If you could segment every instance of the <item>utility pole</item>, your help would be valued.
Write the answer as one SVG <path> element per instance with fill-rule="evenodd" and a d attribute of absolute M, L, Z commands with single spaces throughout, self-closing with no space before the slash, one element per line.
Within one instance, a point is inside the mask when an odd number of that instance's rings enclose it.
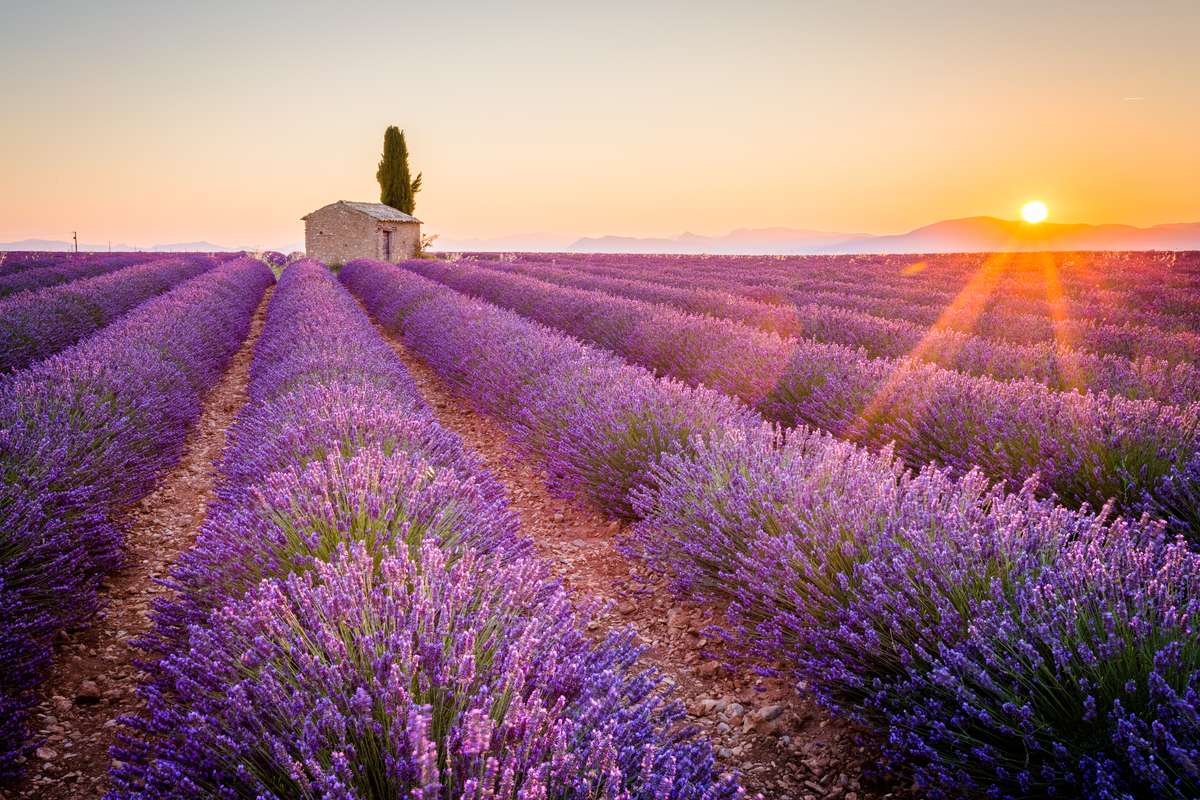
<path fill-rule="evenodd" d="M 74 251 L 77 255 L 78 251 L 78 244 L 77 231 L 73 231 Z"/>

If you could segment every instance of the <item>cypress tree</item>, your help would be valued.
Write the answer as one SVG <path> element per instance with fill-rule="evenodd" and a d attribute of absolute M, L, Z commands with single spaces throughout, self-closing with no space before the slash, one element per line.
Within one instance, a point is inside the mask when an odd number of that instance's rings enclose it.
<path fill-rule="evenodd" d="M 411 176 L 408 161 L 408 153 L 404 133 L 395 126 L 389 126 L 385 132 L 383 152 L 378 166 L 377 177 L 381 190 L 381 202 L 408 214 L 412 214 L 415 207 L 415 194 L 420 191 L 422 175 L 418 174 L 414 180 Z"/>

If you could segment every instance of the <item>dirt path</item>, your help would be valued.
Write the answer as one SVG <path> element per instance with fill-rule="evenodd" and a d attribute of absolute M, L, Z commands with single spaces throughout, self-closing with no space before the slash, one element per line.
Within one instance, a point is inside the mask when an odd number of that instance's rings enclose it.
<path fill-rule="evenodd" d="M 517 451 L 499 422 L 474 410 L 466 400 L 452 393 L 435 373 L 394 338 L 388 337 L 443 425 L 459 434 L 476 451 L 506 488 L 510 504 L 520 516 L 522 527 L 567 586 L 587 598 L 598 598 L 612 604 L 609 613 L 592 624 L 597 628 L 632 625 L 648 649 L 647 657 L 675 683 L 692 719 L 714 743 L 722 762 L 741 771 L 746 787 L 770 800 L 804 800 L 829 797 L 844 800 L 908 797 L 895 779 L 865 773 L 877 771 L 878 751 L 858 743 L 858 731 L 833 719 L 780 680 L 755 676 L 748 667 L 735 673 L 721 667 L 720 644 L 704 634 L 714 620 L 713 609 L 674 599 L 663 584 L 615 548 L 619 524 L 580 504 L 550 495 L 537 461 Z"/>
<path fill-rule="evenodd" d="M 245 401 L 252 349 L 265 320 L 270 288 L 253 317 L 249 334 L 224 375 L 205 398 L 202 415 L 187 437 L 183 458 L 150 495 L 131 508 L 127 516 L 127 565 L 102 583 L 102 605 L 95 621 L 85 630 L 65 635 L 58 645 L 54 670 L 45 687 L 44 699 L 34 712 L 36 735 L 42 740 L 24 781 L 9 795 L 13 798 L 100 798 L 106 789 L 110 747 L 114 742 L 117 718 L 133 711 L 141 704 L 135 690 L 144 674 L 134 664 L 141 654 L 131 643 L 148 631 L 151 602 L 167 591 L 156 582 L 165 577 L 177 556 L 192 545 L 212 495 L 218 459 L 225 444 L 226 431 Z"/>

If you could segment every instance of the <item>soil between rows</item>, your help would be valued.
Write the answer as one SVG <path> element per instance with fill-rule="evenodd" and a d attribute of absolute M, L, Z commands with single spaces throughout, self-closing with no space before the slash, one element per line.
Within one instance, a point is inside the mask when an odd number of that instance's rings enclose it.
<path fill-rule="evenodd" d="M 716 609 L 672 597 L 664 581 L 616 549 L 621 526 L 583 503 L 551 495 L 535 457 L 520 450 L 499 421 L 475 410 L 468 400 L 454 393 L 431 368 L 380 328 L 410 371 L 419 389 L 443 426 L 461 436 L 505 487 L 511 507 L 519 514 L 522 529 L 563 582 L 582 603 L 600 601 L 609 607 L 592 625 L 601 630 L 631 625 L 647 650 L 645 658 L 673 682 L 693 721 L 713 743 L 723 764 L 740 772 L 746 788 L 770 800 L 813 800 L 821 798 L 876 800 L 913 797 L 902 777 L 883 773 L 878 748 L 863 731 L 834 718 L 780 679 L 758 676 L 750 664 L 735 672 L 723 667 L 722 644 L 706 632 L 719 621 Z"/>
<path fill-rule="evenodd" d="M 264 325 L 270 288 L 253 316 L 250 331 L 219 381 L 205 396 L 201 416 L 188 434 L 182 459 L 159 483 L 154 491 L 125 512 L 126 564 L 102 583 L 101 609 L 87 629 L 65 633 L 57 645 L 53 670 L 32 720 L 39 743 L 23 781 L 3 797 L 66 800 L 102 797 L 106 789 L 110 762 L 109 748 L 116 742 L 117 718 L 142 706 L 137 690 L 144 673 L 135 664 L 144 655 L 131 644 L 149 630 L 151 603 L 169 591 L 160 585 L 178 556 L 192 546 L 212 496 L 220 457 L 232 421 L 245 402 L 253 347 Z"/>

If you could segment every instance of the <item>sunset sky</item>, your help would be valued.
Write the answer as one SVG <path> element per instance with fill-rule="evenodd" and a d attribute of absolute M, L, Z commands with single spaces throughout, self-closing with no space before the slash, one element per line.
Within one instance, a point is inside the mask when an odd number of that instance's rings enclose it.
<path fill-rule="evenodd" d="M 378 200 L 374 173 L 386 124 L 406 128 L 414 168 L 426 176 L 416 211 L 430 232 L 453 238 L 539 233 L 562 235 L 720 233 L 739 227 L 779 226 L 870 233 L 898 232 L 940 219 L 982 214 L 1013 218 L 1031 197 L 1046 200 L 1053 221 L 1150 223 L 1200 221 L 1200 2 L 923 3 L 783 2 L 321 2 L 58 2 L 6 3 L 0 30 L 0 241 L 36 237 L 150 244 L 203 239 L 225 245 L 285 246 L 303 241 L 301 215 L 335 199 Z"/>

